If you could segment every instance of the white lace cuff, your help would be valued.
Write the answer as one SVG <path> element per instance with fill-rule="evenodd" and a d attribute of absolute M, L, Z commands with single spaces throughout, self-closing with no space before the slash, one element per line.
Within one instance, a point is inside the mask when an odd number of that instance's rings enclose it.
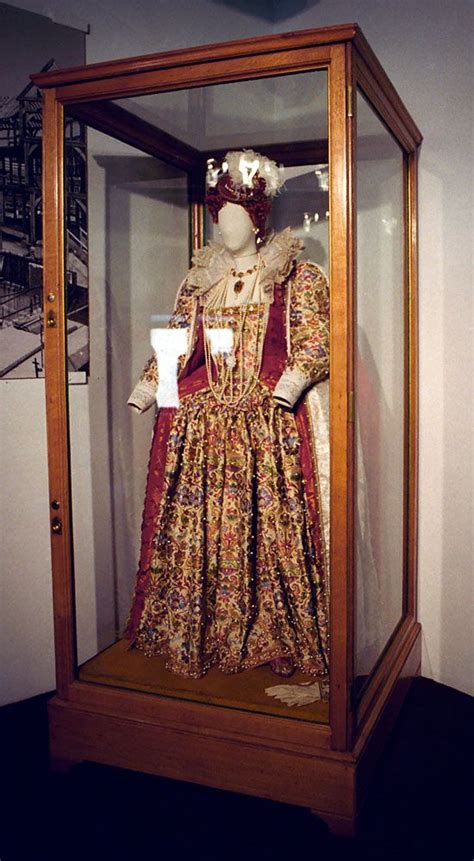
<path fill-rule="evenodd" d="M 144 412 L 152 406 L 156 401 L 156 383 L 144 380 L 138 383 L 133 390 L 127 402 L 129 406 L 135 409 L 140 413 Z"/>
<path fill-rule="evenodd" d="M 296 402 L 312 381 L 304 374 L 296 369 L 291 369 L 283 372 L 273 392 L 273 399 L 282 406 L 293 407 Z"/>

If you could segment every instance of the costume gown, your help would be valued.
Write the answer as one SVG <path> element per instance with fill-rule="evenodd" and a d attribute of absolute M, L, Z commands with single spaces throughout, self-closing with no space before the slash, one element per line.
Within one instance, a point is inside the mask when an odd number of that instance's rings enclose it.
<path fill-rule="evenodd" d="M 236 406 L 219 403 L 210 387 L 205 359 L 202 310 L 225 266 L 225 254 L 208 247 L 198 253 L 179 292 L 170 327 L 189 327 L 190 345 L 179 374 L 179 407 L 158 410 L 150 456 L 136 587 L 126 632 L 131 644 L 148 655 L 165 655 L 167 670 L 189 677 L 201 677 L 212 665 L 229 674 L 249 669 L 283 655 L 291 655 L 297 668 L 324 679 L 328 671 L 328 599 L 327 560 L 314 441 L 305 399 L 297 396 L 294 410 L 277 405 L 271 395 L 277 387 L 294 395 L 328 376 L 328 295 L 326 275 L 314 263 L 295 263 L 300 243 L 286 231 L 274 238 L 271 250 L 264 254 L 263 301 L 247 305 L 240 348 L 236 344 L 234 374 L 237 380 L 242 361 L 248 374 L 255 365 L 255 336 L 266 315 L 267 321 L 260 371 L 252 389 Z M 207 317 L 209 326 L 231 326 L 235 332 L 243 309 L 225 306 Z M 137 389 L 148 398 L 157 386 L 156 360 L 149 360 Z"/>

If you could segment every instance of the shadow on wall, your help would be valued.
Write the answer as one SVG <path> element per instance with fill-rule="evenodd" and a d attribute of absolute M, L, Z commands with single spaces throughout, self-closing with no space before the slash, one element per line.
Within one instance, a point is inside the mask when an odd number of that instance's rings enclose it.
<path fill-rule="evenodd" d="M 281 21 L 285 21 L 300 13 L 309 12 L 314 7 L 318 5 L 319 0 L 212 0 L 216 6 L 224 6 L 248 16 L 275 23 Z"/>

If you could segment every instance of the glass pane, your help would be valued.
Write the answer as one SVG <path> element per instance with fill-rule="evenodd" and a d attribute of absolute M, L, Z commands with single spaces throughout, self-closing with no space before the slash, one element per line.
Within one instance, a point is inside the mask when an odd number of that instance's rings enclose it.
<path fill-rule="evenodd" d="M 90 352 L 88 374 L 71 373 L 69 390 L 73 480 L 73 518 L 79 671 L 81 679 L 315 721 L 328 720 L 328 526 L 329 504 L 328 439 L 328 164 L 326 72 L 319 72 L 71 107 L 70 114 L 87 125 L 87 236 L 81 236 L 89 248 Z M 265 690 L 284 681 L 268 665 L 273 658 L 291 659 L 296 670 L 290 682 L 309 702 L 299 707 L 277 700 Z M 221 180 L 232 178 L 231 194 L 252 188 L 246 205 L 226 197 L 213 220 L 211 204 L 203 209 L 205 195 L 222 194 Z M 266 198 L 255 195 L 265 165 L 280 186 L 265 226 Z M 215 243 L 189 272 L 193 249 L 213 239 Z M 239 184 L 225 160 L 226 152 L 238 148 Z M 101 132 L 101 123 L 118 128 L 116 138 Z M 247 245 L 231 246 L 240 227 Z M 68 211 L 73 209 L 72 190 L 67 187 Z M 225 214 L 231 212 L 230 234 L 226 234 Z"/>
<path fill-rule="evenodd" d="M 404 526 L 404 236 L 403 155 L 401 149 L 360 92 L 357 97 L 357 246 L 356 427 L 357 490 L 356 499 L 356 678 L 361 686 L 377 661 L 403 613 Z"/>
<path fill-rule="evenodd" d="M 136 536 L 139 532 L 143 505 L 143 492 L 153 416 L 151 411 L 136 423 L 126 400 L 142 367 L 154 313 L 169 313 L 173 308 L 175 278 L 186 271 L 189 262 L 187 177 L 182 171 L 91 128 L 88 132 L 88 231 L 82 227 L 82 243 L 89 246 L 90 297 L 83 298 L 83 304 L 90 304 L 90 373 L 69 369 L 69 401 L 71 444 L 78 653 L 80 663 L 119 638 L 129 607 L 132 584 L 130 573 L 136 566 Z M 67 230 L 68 261 L 76 255 L 76 238 Z M 68 325 L 69 355 L 71 338 L 81 332 L 81 326 Z M 68 211 L 72 206 L 73 194 L 67 189 Z M 74 307 L 75 295 L 68 291 L 68 302 Z M 75 316 L 74 310 L 68 310 L 68 324 Z M 87 348 L 87 337 L 80 342 Z"/>

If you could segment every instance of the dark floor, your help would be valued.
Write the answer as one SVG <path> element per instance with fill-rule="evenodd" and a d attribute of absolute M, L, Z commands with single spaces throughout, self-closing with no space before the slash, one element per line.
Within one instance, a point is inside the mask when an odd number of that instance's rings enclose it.
<path fill-rule="evenodd" d="M 472 714 L 470 697 L 426 679 L 415 680 L 376 775 L 361 820 L 360 836 L 355 841 L 332 837 L 322 822 L 303 809 L 93 764 L 77 765 L 68 776 L 51 775 L 48 770 L 47 745 L 46 695 L 1 709 L 0 714 L 2 733 L 2 823 L 0 841 L 0 861 L 51 861 L 101 858 L 105 861 L 170 859 L 241 861 L 277 859 L 329 859 L 445 859 L 449 861 L 473 861 L 468 841 L 473 813 L 470 803 L 471 790 Z"/>

